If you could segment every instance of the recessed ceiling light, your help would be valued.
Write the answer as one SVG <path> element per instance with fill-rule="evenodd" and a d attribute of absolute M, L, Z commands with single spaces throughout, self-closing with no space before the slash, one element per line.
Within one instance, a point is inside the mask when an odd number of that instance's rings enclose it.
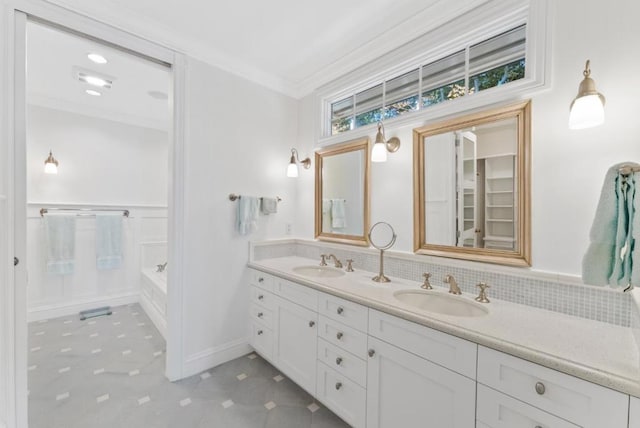
<path fill-rule="evenodd" d="M 99 54 L 95 53 L 89 53 L 87 56 L 89 59 L 95 63 L 100 64 L 106 64 L 107 62 L 106 58 Z"/>
<path fill-rule="evenodd" d="M 112 81 L 99 77 L 83 73 L 79 73 L 78 78 L 81 81 L 91 85 L 106 88 L 111 88 L 112 84 Z"/>
<path fill-rule="evenodd" d="M 100 96 L 103 94 L 100 92 L 95 90 L 89 89 L 88 88 L 85 92 L 90 95 L 95 96 Z"/>
<path fill-rule="evenodd" d="M 162 100 L 166 100 L 169 98 L 168 97 L 167 93 L 160 91 L 148 91 L 148 95 L 153 98 L 155 99 Z"/>

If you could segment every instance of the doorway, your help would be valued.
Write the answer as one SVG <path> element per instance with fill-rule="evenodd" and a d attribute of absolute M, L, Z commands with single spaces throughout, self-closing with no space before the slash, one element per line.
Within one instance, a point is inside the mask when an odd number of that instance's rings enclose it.
<path fill-rule="evenodd" d="M 9 428 L 27 426 L 27 393 L 28 347 L 27 320 L 34 320 L 53 308 L 57 305 L 39 305 L 39 310 L 27 310 L 28 295 L 36 288 L 31 285 L 38 275 L 32 275 L 32 260 L 37 260 L 37 251 L 29 250 L 30 223 L 41 223 L 40 209 L 45 209 L 50 213 L 62 208 L 101 208 L 103 213 L 109 210 L 127 209 L 122 202 L 108 204 L 104 200 L 93 203 L 56 200 L 32 199 L 29 185 L 37 182 L 30 173 L 32 159 L 40 158 L 38 145 L 30 146 L 27 142 L 27 118 L 39 116 L 54 127 L 78 112 L 61 110 L 56 118 L 48 114 L 52 106 L 38 105 L 29 102 L 27 79 L 28 28 L 31 23 L 104 45 L 112 50 L 132 54 L 151 62 L 156 66 L 169 66 L 168 87 L 166 91 L 168 110 L 166 125 L 168 165 L 164 163 L 164 170 L 169 171 L 165 194 L 169 193 L 164 206 L 165 218 L 165 239 L 172 244 L 167 246 L 165 259 L 173 269 L 168 270 L 168 290 L 166 316 L 169 327 L 167 331 L 166 376 L 172 380 L 181 378 L 181 344 L 179 338 L 181 329 L 181 267 L 182 157 L 183 61 L 182 56 L 159 46 L 52 5 L 27 3 L 7 12 L 10 24 L 2 40 L 8 48 L 8 68 L 13 70 L 5 79 L 11 89 L 5 98 L 4 123 L 10 124 L 8 138 L 2 149 L 7 161 L 8 181 L 7 190 L 0 190 L 0 200 L 4 201 L 0 215 L 5 231 L 6 245 L 1 251 L 15 256 L 16 267 L 0 266 L 1 273 L 8 279 L 7 286 L 2 288 L 4 316 L 0 326 L 4 346 L 0 351 L 0 396 L 4 399 L 0 410 L 0 422 L 5 422 Z M 65 163 L 70 169 L 75 163 L 77 172 L 84 167 L 72 159 L 78 154 L 69 152 L 66 162 L 50 148 L 53 156 L 59 163 L 60 179 Z M 70 189 L 58 181 L 58 188 L 50 182 L 41 181 L 47 196 Z M 86 292 L 82 303 L 74 302 L 76 310 L 101 301 Z M 72 294 L 63 294 L 77 286 L 66 284 L 58 278 L 57 291 L 63 290 L 59 303 Z M 162 236 L 146 236 L 147 243 L 159 243 Z M 142 225 L 133 225 L 137 238 L 145 236 L 141 231 Z M 141 267 L 141 251 L 138 247 L 133 253 L 137 258 L 137 266 Z M 70 80 L 81 75 L 75 70 L 67 76 Z M 40 159 L 38 169 L 42 171 L 44 159 Z M 138 219 L 155 216 L 138 214 Z M 84 96 L 100 97 L 85 91 Z M 110 167 L 117 170 L 117 164 L 109 163 Z M 76 176 L 75 182 L 82 181 L 81 177 Z M 52 293 L 55 286 L 45 292 Z M 113 89 L 118 80 L 113 79 Z M 102 278 L 99 283 L 109 282 Z M 120 165 L 126 165 L 126 159 Z"/>

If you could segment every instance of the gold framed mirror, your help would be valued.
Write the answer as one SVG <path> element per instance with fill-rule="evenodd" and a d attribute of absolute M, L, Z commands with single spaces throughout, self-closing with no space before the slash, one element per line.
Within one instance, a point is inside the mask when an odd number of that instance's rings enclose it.
<path fill-rule="evenodd" d="M 315 237 L 320 240 L 337 242 L 355 245 L 369 246 L 367 233 L 369 229 L 370 195 L 370 145 L 368 137 L 334 145 L 318 150 L 315 154 Z"/>
<path fill-rule="evenodd" d="M 530 233 L 530 159 L 531 103 L 526 102 L 481 112 L 414 129 L 414 253 L 518 266 L 531 266 Z"/>

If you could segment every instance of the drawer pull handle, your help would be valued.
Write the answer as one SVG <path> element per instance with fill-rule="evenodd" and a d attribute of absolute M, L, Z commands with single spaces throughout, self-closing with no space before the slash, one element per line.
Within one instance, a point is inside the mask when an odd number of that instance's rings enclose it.
<path fill-rule="evenodd" d="M 338 332 L 336 335 L 337 339 L 340 340 L 342 339 L 343 335 L 343 333 L 342 332 Z"/>
<path fill-rule="evenodd" d="M 537 425 L 533 428 L 544 428 L 542 426 L 538 425 Z"/>
<path fill-rule="evenodd" d="M 259 277 L 258 280 L 259 284 L 260 283 L 264 282 L 264 278 L 263 277 Z"/>
<path fill-rule="evenodd" d="M 535 389 L 536 391 L 539 395 L 543 395 L 545 393 L 546 389 L 545 385 L 543 383 L 539 382 L 538 381 L 535 385 Z"/>
<path fill-rule="evenodd" d="M 308 325 L 310 326 L 308 327 L 314 327 L 315 325 L 315 321 L 309 321 Z"/>
<path fill-rule="evenodd" d="M 259 295 L 258 298 L 258 300 L 263 300 L 264 299 L 264 295 Z"/>
<path fill-rule="evenodd" d="M 373 349 L 369 349 L 368 352 L 369 357 L 373 357 L 375 354 L 375 350 Z"/>
<path fill-rule="evenodd" d="M 261 312 L 256 315 L 260 318 L 264 317 L 263 316 L 263 313 Z"/>
<path fill-rule="evenodd" d="M 341 357 L 337 357 L 336 359 L 336 363 L 337 365 L 341 365 L 341 364 L 343 360 Z"/>
<path fill-rule="evenodd" d="M 338 312 L 336 313 L 340 315 L 344 312 L 344 308 L 342 307 L 338 307 L 336 312 Z"/>
<path fill-rule="evenodd" d="M 258 330 L 257 333 L 258 335 L 262 335 L 263 334 L 263 330 Z"/>
<path fill-rule="evenodd" d="M 336 390 L 340 390 L 342 387 L 343 386 L 341 382 L 337 382 L 335 385 Z"/>

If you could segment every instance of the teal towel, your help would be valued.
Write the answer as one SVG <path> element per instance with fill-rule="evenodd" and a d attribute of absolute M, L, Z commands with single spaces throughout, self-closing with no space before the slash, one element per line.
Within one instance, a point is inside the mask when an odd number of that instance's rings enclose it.
<path fill-rule="evenodd" d="M 242 235 L 246 235 L 257 230 L 257 224 L 260 207 L 260 199 L 256 197 L 243 196 L 238 200 L 237 207 L 237 230 Z"/>
<path fill-rule="evenodd" d="M 628 193 L 628 197 L 632 198 L 633 204 L 630 239 L 631 268 L 630 283 L 634 286 L 640 286 L 640 195 L 637 191 L 638 184 L 640 181 L 640 173 L 636 173 L 629 178 L 633 178 L 633 193 Z"/>
<path fill-rule="evenodd" d="M 623 178 L 619 173 L 619 169 L 622 164 L 616 164 L 609 169 L 605 177 L 594 221 L 590 233 L 590 243 L 582 263 L 582 275 L 584 283 L 592 285 L 609 285 L 613 287 L 628 287 L 631 277 L 631 224 L 633 220 L 633 196 L 635 189 L 629 178 L 626 189 L 623 183 Z"/>
<path fill-rule="evenodd" d="M 49 274 L 67 275 L 72 274 L 75 269 L 75 241 L 76 219 L 76 215 L 47 215 L 43 217 L 44 224 L 47 256 L 46 269 Z"/>
<path fill-rule="evenodd" d="M 123 219 L 122 215 L 99 215 L 96 215 L 96 266 L 98 270 L 104 270 L 117 269 L 121 267 L 123 257 L 122 252 L 122 229 Z"/>

